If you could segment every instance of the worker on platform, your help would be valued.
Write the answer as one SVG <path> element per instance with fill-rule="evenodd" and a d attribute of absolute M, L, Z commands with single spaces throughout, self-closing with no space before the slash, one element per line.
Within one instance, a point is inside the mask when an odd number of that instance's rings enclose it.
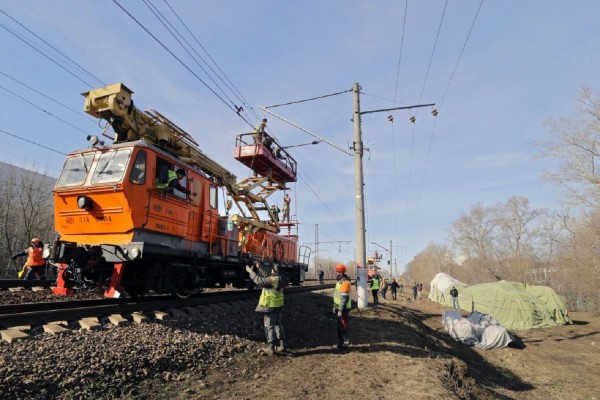
<path fill-rule="evenodd" d="M 267 122 L 267 118 L 263 118 L 261 122 L 254 130 L 253 138 L 255 144 L 263 143 L 264 134 L 266 129 Z"/>
<path fill-rule="evenodd" d="M 282 311 L 284 303 L 284 283 L 282 279 L 279 275 L 279 264 L 273 264 L 271 275 L 266 276 L 259 262 L 255 261 L 255 269 L 246 264 L 246 270 L 250 276 L 250 279 L 258 286 L 263 288 L 255 311 L 263 314 L 263 325 L 268 344 L 268 347 L 258 350 L 265 355 L 273 355 L 275 350 L 280 351 L 285 351 L 285 333 L 282 324 Z M 276 342 L 280 343 L 276 348 Z"/>
<path fill-rule="evenodd" d="M 270 207 L 271 214 L 274 222 L 279 222 L 279 214 L 281 210 L 279 208 L 276 204 L 272 204 Z"/>
<path fill-rule="evenodd" d="M 27 260 L 24 266 L 24 280 L 42 279 L 46 279 L 44 269 L 47 261 L 42 256 L 44 244 L 39 238 L 33 238 L 31 241 L 31 246 L 25 250 L 12 256 L 13 261 L 22 256 L 28 256 Z"/>
<path fill-rule="evenodd" d="M 333 299 L 333 312 L 337 319 L 337 329 L 338 343 L 334 345 L 334 349 L 339 350 L 347 349 L 349 347 L 348 326 L 348 317 L 352 304 L 350 296 L 351 282 L 349 278 L 346 274 L 346 267 L 342 264 L 338 264 L 335 269 L 337 276 L 337 282 L 334 290 Z"/>
<path fill-rule="evenodd" d="M 172 193 L 174 188 L 175 189 L 188 195 L 195 196 L 198 194 L 196 192 L 192 192 L 178 182 L 186 176 L 186 170 L 180 168 L 175 171 L 169 170 L 167 172 L 167 180 L 164 184 L 157 179 L 156 188 L 163 191 Z"/>
<path fill-rule="evenodd" d="M 290 210 L 291 200 L 290 195 L 286 193 L 283 200 L 283 209 L 282 222 L 286 222 L 284 221 L 290 222 Z"/>

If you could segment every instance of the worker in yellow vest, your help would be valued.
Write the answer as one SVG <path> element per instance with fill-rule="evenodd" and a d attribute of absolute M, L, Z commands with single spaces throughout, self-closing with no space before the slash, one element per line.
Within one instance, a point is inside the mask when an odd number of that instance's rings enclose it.
<path fill-rule="evenodd" d="M 263 269 L 258 261 L 255 262 L 256 270 L 246 264 L 246 270 L 249 274 L 251 280 L 258 286 L 263 288 L 255 311 L 263 314 L 263 325 L 268 344 L 268 347 L 258 350 L 265 355 L 273 355 L 275 350 L 282 351 L 286 351 L 285 342 L 285 333 L 282 324 L 282 310 L 284 303 L 284 294 L 283 292 L 284 284 L 279 274 L 279 268 L 278 264 L 273 264 L 271 274 L 265 276 Z M 275 348 L 277 340 L 279 343 L 279 347 Z"/>
<path fill-rule="evenodd" d="M 370 285 L 373 297 L 374 303 L 375 305 L 379 304 L 378 297 L 378 292 L 380 288 L 380 284 L 381 278 L 378 274 L 372 277 Z"/>
<path fill-rule="evenodd" d="M 347 349 L 349 347 L 348 328 L 348 317 L 352 304 L 350 296 L 351 283 L 349 278 L 346 274 L 346 267 L 342 264 L 336 265 L 337 282 L 334 290 L 333 299 L 333 312 L 337 319 L 337 328 L 338 344 L 334 345 L 334 349 L 339 350 Z"/>

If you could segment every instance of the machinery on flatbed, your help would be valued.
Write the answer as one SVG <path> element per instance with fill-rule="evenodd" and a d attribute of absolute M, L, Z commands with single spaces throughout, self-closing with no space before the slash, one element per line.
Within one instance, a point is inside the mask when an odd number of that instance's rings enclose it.
<path fill-rule="evenodd" d="M 68 155 L 54 192 L 55 229 L 61 236 L 52 246 L 51 263 L 58 267 L 58 284 L 54 292 L 63 296 L 82 286 L 106 285 L 105 297 L 118 297 L 125 291 L 131 296 L 141 296 L 151 290 L 157 293 L 171 293 L 184 298 L 204 287 L 232 285 L 236 287 L 247 287 L 250 282 L 243 266 L 259 259 L 268 268 L 274 263 L 279 263 L 281 272 L 290 284 L 300 284 L 308 267 L 309 252 L 308 248 L 298 248 L 297 221 L 286 222 L 287 232 L 283 234 L 277 216 L 267 201 L 274 193 L 288 189 L 285 184 L 296 181 L 296 161 L 279 146 L 277 153 L 261 142 L 246 141 L 253 133 L 237 135 L 234 157 L 252 170 L 253 176 L 238 182 L 236 176 L 203 153 L 194 139 L 182 129 L 155 110 L 140 111 L 133 106 L 132 91 L 120 83 L 85 92 L 85 113 L 109 122 L 103 135 L 113 140 L 107 146 L 96 136 L 88 136 L 91 146 Z M 219 188 L 224 188 L 231 200 L 226 201 L 225 215 L 219 215 Z M 176 171 L 182 171 L 179 190 L 171 184 Z M 229 215 L 234 201 L 240 214 Z M 114 138 L 105 133 L 110 126 L 114 132 Z"/>

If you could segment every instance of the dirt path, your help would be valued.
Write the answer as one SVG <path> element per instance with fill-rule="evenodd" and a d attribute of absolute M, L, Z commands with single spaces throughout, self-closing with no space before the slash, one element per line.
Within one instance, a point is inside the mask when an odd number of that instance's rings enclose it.
<path fill-rule="evenodd" d="M 325 295 L 307 294 L 287 299 L 284 324 L 288 334 L 291 353 L 267 357 L 255 351 L 264 344 L 259 342 L 233 361 L 230 368 L 207 371 L 205 375 L 194 380 L 166 384 L 157 382 L 149 386 L 145 394 L 151 398 L 256 399 L 332 399 L 361 398 L 396 399 L 400 398 L 421 399 L 600 399 L 600 318 L 589 314 L 573 313 L 574 325 L 517 332 L 524 345 L 523 349 L 477 350 L 452 341 L 441 326 L 441 313 L 447 309 L 426 300 L 414 302 L 383 300 L 381 305 L 362 311 L 352 310 L 350 327 L 351 350 L 341 354 L 333 351 L 330 346 L 336 342 L 335 325 L 331 312 L 331 298 Z"/>

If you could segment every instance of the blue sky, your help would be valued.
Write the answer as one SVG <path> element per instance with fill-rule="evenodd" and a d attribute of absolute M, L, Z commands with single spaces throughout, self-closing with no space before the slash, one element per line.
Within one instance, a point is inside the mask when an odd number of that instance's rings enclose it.
<path fill-rule="evenodd" d="M 85 135 L 100 133 L 98 122 L 81 114 L 83 99 L 80 94 L 103 84 L 122 82 L 135 92 L 133 97 L 137 107 L 156 109 L 193 135 L 204 152 L 243 179 L 250 172 L 232 158 L 235 137 L 267 115 L 270 130 L 285 146 L 310 142 L 314 138 L 255 107 L 300 100 L 348 90 L 357 81 L 362 87 L 361 106 L 363 111 L 435 102 L 440 114 L 435 119 L 428 108 L 394 112 L 394 123 L 387 121 L 387 112 L 362 116 L 363 141 L 368 150 L 364 159 L 368 253 L 380 249 L 371 242 L 388 247 L 391 239 L 400 269 L 430 242 L 446 243 L 450 224 L 477 202 L 490 206 L 516 195 L 529 198 L 531 208 L 558 208 L 556 191 L 542 180 L 543 171 L 553 167 L 550 161 L 536 159 L 532 142 L 549 137 L 543 120 L 572 113 L 578 89 L 585 84 L 597 89 L 600 85 L 599 1 L 484 1 L 473 25 L 481 0 L 446 1 L 250 1 L 117 1 L 195 73 L 190 72 L 111 0 L 0 1 L 0 160 L 58 175 L 64 156 L 10 135 L 15 135 L 62 153 L 86 146 Z M 320 257 L 350 262 L 354 257 L 354 171 L 353 158 L 323 143 L 290 149 L 299 166 L 299 182 L 292 186 L 292 213 L 299 217 L 301 243 L 314 243 L 317 223 L 320 242 L 347 241 L 351 244 L 321 243 Z M 346 149 L 353 142 L 352 93 L 273 109 L 278 114 Z M 218 65 L 219 76 L 208 76 L 173 39 L 147 6 L 154 6 L 183 33 L 188 35 L 167 6 L 171 6 Z M 244 101 L 248 117 L 243 121 L 229 108 Z M 41 37 L 71 60 L 67 60 L 34 35 Z M 194 41 L 194 49 L 209 59 Z M 227 95 L 221 93 L 210 78 L 214 79 Z M 412 114 L 418 119 L 414 125 L 408 121 Z M 220 100 L 206 85 L 219 93 Z"/>

